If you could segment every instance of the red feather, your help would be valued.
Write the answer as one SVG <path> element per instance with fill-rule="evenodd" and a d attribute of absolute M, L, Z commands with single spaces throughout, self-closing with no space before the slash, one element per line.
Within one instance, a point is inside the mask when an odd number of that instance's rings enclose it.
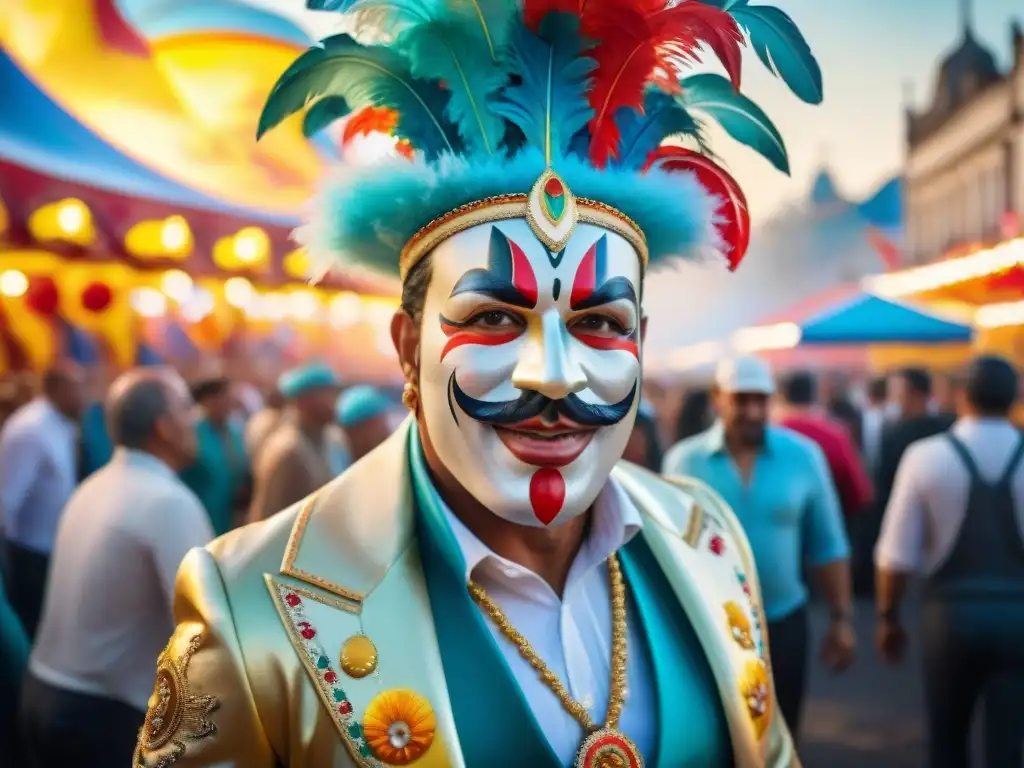
<path fill-rule="evenodd" d="M 392 134 L 397 124 L 398 114 L 389 108 L 369 106 L 359 111 L 348 120 L 343 131 L 342 144 L 346 145 L 356 137 L 377 133 Z"/>
<path fill-rule="evenodd" d="M 727 249 L 723 253 L 732 272 L 738 267 L 749 246 L 751 228 L 749 211 L 746 199 L 737 182 L 723 169 L 704 155 L 678 146 L 663 146 L 654 151 L 648 161 L 645 170 L 653 167 L 666 172 L 691 172 L 705 189 L 721 201 L 716 213 L 719 220 L 715 227 Z"/>
<path fill-rule="evenodd" d="M 616 157 L 620 135 L 613 119 L 618 109 L 626 107 L 642 112 L 645 86 L 650 82 L 670 91 L 679 90 L 675 75 L 680 68 L 696 60 L 700 46 L 706 43 L 721 60 L 735 86 L 739 88 L 742 32 L 733 18 L 728 12 L 694 0 L 686 0 L 671 8 L 665 7 L 665 0 L 590 0 L 583 8 L 581 27 L 582 36 L 601 41 L 587 53 L 597 64 L 588 98 L 595 114 L 589 125 L 591 137 L 590 159 L 597 167 L 604 167 L 610 157 Z"/>

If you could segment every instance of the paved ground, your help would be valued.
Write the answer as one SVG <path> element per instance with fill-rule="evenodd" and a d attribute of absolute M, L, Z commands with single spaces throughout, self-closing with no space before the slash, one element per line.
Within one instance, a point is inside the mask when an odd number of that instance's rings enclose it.
<path fill-rule="evenodd" d="M 876 656 L 873 645 L 873 608 L 868 602 L 858 606 L 857 619 L 858 654 L 855 666 L 842 675 L 834 677 L 813 658 L 811 668 L 810 694 L 804 709 L 800 752 L 805 768 L 924 768 L 923 747 L 922 696 L 918 649 L 912 645 L 911 653 L 902 666 L 895 668 L 886 665 Z M 821 610 L 813 613 L 814 649 L 827 623 L 827 617 Z M 907 627 L 914 627 L 917 621 L 912 606 L 908 606 Z"/>

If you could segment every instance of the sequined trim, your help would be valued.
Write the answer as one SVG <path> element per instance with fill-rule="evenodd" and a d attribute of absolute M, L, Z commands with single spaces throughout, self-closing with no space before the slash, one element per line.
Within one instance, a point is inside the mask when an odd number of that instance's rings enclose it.
<path fill-rule="evenodd" d="M 143 768 L 167 768 L 175 763 L 185 754 L 188 743 L 215 735 L 218 727 L 208 718 L 219 706 L 219 701 L 211 695 L 197 695 L 192 692 L 188 678 L 188 671 L 191 660 L 202 644 L 202 632 L 192 637 L 183 653 L 176 658 L 170 655 L 171 646 L 165 649 L 158 660 L 155 685 L 136 750 L 134 764 Z M 150 754 L 169 747 L 165 754 L 153 758 L 155 762 L 150 761 Z"/>
<path fill-rule="evenodd" d="M 344 610 L 358 613 L 365 595 L 354 592 L 323 578 L 299 568 L 294 564 L 310 517 L 320 494 L 316 494 L 307 501 L 300 511 L 292 528 L 280 569 L 281 574 L 295 578 L 317 586 L 351 603 Z"/>
<path fill-rule="evenodd" d="M 403 248 L 399 259 L 400 276 L 403 281 L 417 263 L 443 241 L 465 230 L 484 223 L 520 218 L 531 221 L 527 194 L 509 194 L 487 198 L 461 206 L 433 220 L 413 235 Z M 633 220 L 609 205 L 585 198 L 576 198 L 579 222 L 597 225 L 616 233 L 628 241 L 638 253 L 642 264 L 646 266 L 648 259 L 648 250 L 645 236 Z M 534 222 L 530 227 L 536 229 Z"/>
<path fill-rule="evenodd" d="M 696 548 L 706 525 L 703 508 L 697 503 L 693 502 L 689 521 L 685 532 L 683 536 L 684 541 L 692 548 Z"/>
<path fill-rule="evenodd" d="M 345 692 L 339 683 L 339 676 L 323 646 L 317 638 L 317 632 L 306 616 L 303 606 L 303 597 L 316 600 L 307 593 L 301 595 L 293 586 L 279 583 L 268 573 L 265 579 L 279 615 L 289 631 L 293 646 L 299 651 L 300 658 L 309 675 L 315 682 L 321 700 L 331 715 L 333 721 L 351 757 L 361 768 L 380 768 L 381 764 L 374 758 L 365 740 L 361 725 L 354 717 L 352 705 Z"/>

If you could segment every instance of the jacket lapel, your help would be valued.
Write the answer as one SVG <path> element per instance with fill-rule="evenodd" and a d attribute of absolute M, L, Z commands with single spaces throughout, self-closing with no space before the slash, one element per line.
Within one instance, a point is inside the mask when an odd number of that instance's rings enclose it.
<path fill-rule="evenodd" d="M 749 714 L 744 693 L 743 671 L 748 663 L 756 663 L 755 658 L 728 636 L 729 626 L 723 606 L 721 576 L 706 560 L 705 552 L 695 546 L 701 538 L 702 521 L 697 518 L 703 514 L 697 504 L 685 509 L 680 491 L 659 479 L 655 482 L 641 474 L 642 470 L 621 463 L 613 473 L 646 519 L 642 535 L 680 603 L 684 607 L 705 654 L 717 684 L 719 694 L 729 725 L 735 763 L 742 768 L 762 766 L 759 738 Z M 668 516 L 666 510 L 682 510 L 677 519 Z M 662 742 L 668 737 L 662 734 Z"/>
<path fill-rule="evenodd" d="M 416 765 L 429 768 L 464 767 L 418 551 L 413 536 L 413 510 L 405 445 L 409 430 L 407 424 L 374 452 L 306 502 L 293 527 L 279 575 L 266 575 L 267 585 L 293 647 L 353 762 L 359 766 L 380 766 L 374 755 L 393 749 L 389 724 L 399 729 L 397 739 L 410 741 L 401 759 L 416 758 Z M 372 671 L 343 661 L 343 647 L 366 649 L 369 640 L 377 656 Z"/>

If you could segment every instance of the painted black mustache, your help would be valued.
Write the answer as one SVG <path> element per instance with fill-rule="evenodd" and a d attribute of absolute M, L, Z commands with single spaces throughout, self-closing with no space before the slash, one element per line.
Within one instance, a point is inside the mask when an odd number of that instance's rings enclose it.
<path fill-rule="evenodd" d="M 636 381 L 629 394 L 621 401 L 607 405 L 588 404 L 573 393 L 559 399 L 551 399 L 533 390 L 524 390 L 516 400 L 496 402 L 478 400 L 465 393 L 459 386 L 453 373 L 451 380 L 450 392 L 458 406 L 473 419 L 494 426 L 517 424 L 543 415 L 553 423 L 561 414 L 576 424 L 589 427 L 605 427 L 617 424 L 628 414 L 636 395 L 638 384 Z"/>

